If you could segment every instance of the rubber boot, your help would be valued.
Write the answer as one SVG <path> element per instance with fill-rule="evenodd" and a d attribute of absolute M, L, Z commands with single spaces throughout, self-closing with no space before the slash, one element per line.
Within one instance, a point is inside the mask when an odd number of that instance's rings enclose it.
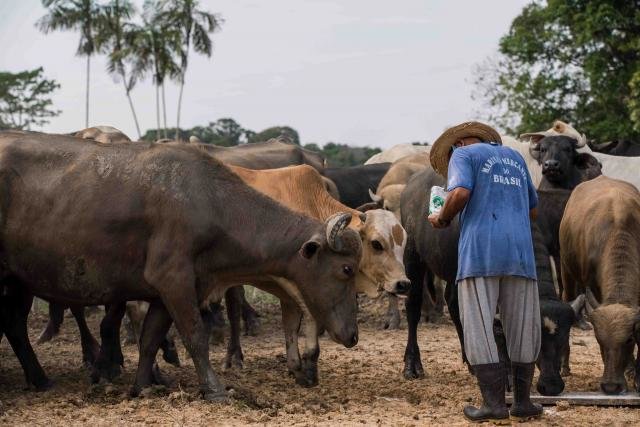
<path fill-rule="evenodd" d="M 466 406 L 463 411 L 465 418 L 470 421 L 475 422 L 492 422 L 496 424 L 506 424 L 510 423 L 508 410 L 505 401 L 505 370 L 502 363 L 494 363 L 490 364 L 476 365 L 472 367 L 477 378 L 483 400 L 482 406 L 478 408 L 471 406 Z"/>
<path fill-rule="evenodd" d="M 519 422 L 533 419 L 541 417 L 544 408 L 539 404 L 533 403 L 530 399 L 530 391 L 535 367 L 535 363 L 516 363 L 512 362 L 513 382 L 513 404 L 510 410 L 510 415 L 513 420 Z"/>

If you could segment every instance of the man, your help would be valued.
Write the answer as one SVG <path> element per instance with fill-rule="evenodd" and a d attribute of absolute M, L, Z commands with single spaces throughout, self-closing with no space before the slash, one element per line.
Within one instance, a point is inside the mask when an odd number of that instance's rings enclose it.
<path fill-rule="evenodd" d="M 430 163 L 439 174 L 448 177 L 448 194 L 444 205 L 439 213 L 430 215 L 428 219 L 434 228 L 446 228 L 457 213 L 461 212 L 457 284 L 466 355 L 478 380 L 483 400 L 481 408 L 470 406 L 463 408 L 466 419 L 478 422 L 486 421 L 503 422 L 509 418 L 520 420 L 541 417 L 542 407 L 530 401 L 530 389 L 541 338 L 539 307 L 535 265 L 529 218 L 536 215 L 537 195 L 524 160 L 515 150 L 502 146 L 499 134 L 489 126 L 476 122 L 467 122 L 446 130 L 435 142 L 430 152 Z M 505 402 L 505 371 L 499 360 L 493 330 L 493 323 L 498 305 L 512 365 L 514 384 L 514 402 L 509 413 Z"/>

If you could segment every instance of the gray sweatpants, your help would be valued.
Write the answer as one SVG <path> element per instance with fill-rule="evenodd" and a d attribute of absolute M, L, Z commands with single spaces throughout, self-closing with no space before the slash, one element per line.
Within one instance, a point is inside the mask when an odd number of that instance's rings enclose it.
<path fill-rule="evenodd" d="M 504 329 L 508 353 L 512 362 L 529 363 L 536 361 L 540 349 L 541 339 L 541 329 L 537 281 L 516 276 L 503 276 L 501 277 L 482 277 L 468 278 L 458 282 L 458 291 L 460 314 L 464 336 L 464 346 L 470 365 L 479 365 L 499 362 L 498 352 L 493 332 L 493 322 L 499 303 L 500 317 Z"/>

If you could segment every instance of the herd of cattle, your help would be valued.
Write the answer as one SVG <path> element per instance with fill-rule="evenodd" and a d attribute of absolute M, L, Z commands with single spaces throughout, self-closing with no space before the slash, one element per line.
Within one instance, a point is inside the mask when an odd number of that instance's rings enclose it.
<path fill-rule="evenodd" d="M 301 386 L 318 384 L 319 335 L 325 330 L 333 340 L 350 348 L 358 343 L 357 293 L 373 298 L 390 294 L 387 328 L 397 328 L 400 320 L 397 296 L 406 297 L 408 337 L 404 360 L 404 376 L 409 379 L 424 375 L 416 331 L 424 309 L 428 317 L 441 315 L 445 303 L 464 349 L 455 284 L 459 227 L 456 220 L 449 229 L 434 230 L 426 220 L 430 187 L 446 183 L 429 165 L 429 146 L 399 145 L 374 156 L 363 166 L 330 169 L 321 155 L 279 140 L 227 148 L 191 141 L 134 142 L 112 127 L 96 127 L 66 135 L 18 131 L 0 131 L 0 334 L 6 336 L 24 371 L 27 383 L 39 391 L 51 385 L 28 340 L 27 320 L 34 296 L 50 301 L 50 321 L 38 341 L 50 340 L 60 326 L 64 309 L 70 307 L 79 326 L 84 361 L 90 366 L 93 382 L 118 376 L 123 362 L 119 329 L 127 312 L 137 336 L 140 358 L 131 394 L 138 395 L 145 387 L 165 382 L 154 360 L 160 347 L 167 362 L 180 364 L 169 328 L 174 324 L 195 367 L 201 394 L 207 401 L 226 399 L 226 392 L 209 365 L 209 335 L 223 297 L 231 330 L 224 366 L 242 366 L 241 319 L 250 325 L 256 314 L 244 297 L 243 285 L 251 284 L 280 298 L 288 369 Z M 556 122 L 550 130 L 523 135 L 520 140 L 503 136 L 503 143 L 522 153 L 539 193 L 539 216 L 532 224 L 543 334 L 537 391 L 552 396 L 564 391 L 563 376 L 569 373 L 569 329 L 587 314 L 599 343 L 604 367 L 600 388 L 608 394 L 626 391 L 625 372 L 635 372 L 634 387 L 640 389 L 640 348 L 634 361 L 634 348 L 640 345 L 640 161 L 636 146 L 619 143 L 592 147 L 609 153 L 593 152 L 585 138 L 564 122 Z M 106 305 L 98 344 L 84 321 L 84 306 Z M 499 314 L 495 321 L 496 341 L 502 342 Z M 305 333 L 302 354 L 298 348 L 301 329 Z"/>

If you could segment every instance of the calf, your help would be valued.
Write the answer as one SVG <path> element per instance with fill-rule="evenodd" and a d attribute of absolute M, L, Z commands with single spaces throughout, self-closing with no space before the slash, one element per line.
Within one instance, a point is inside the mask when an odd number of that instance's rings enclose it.
<path fill-rule="evenodd" d="M 567 204 L 560 228 L 561 261 L 565 300 L 573 298 L 579 293 L 587 292 L 587 307 L 600 348 L 604 369 L 600 384 L 603 391 L 608 394 L 617 394 L 626 391 L 627 387 L 624 372 L 633 355 L 634 343 L 640 345 L 637 332 L 640 327 L 640 286 L 638 280 L 640 276 L 640 192 L 629 183 L 602 176 L 576 186 Z M 636 372 L 636 390 L 640 386 Z"/>

